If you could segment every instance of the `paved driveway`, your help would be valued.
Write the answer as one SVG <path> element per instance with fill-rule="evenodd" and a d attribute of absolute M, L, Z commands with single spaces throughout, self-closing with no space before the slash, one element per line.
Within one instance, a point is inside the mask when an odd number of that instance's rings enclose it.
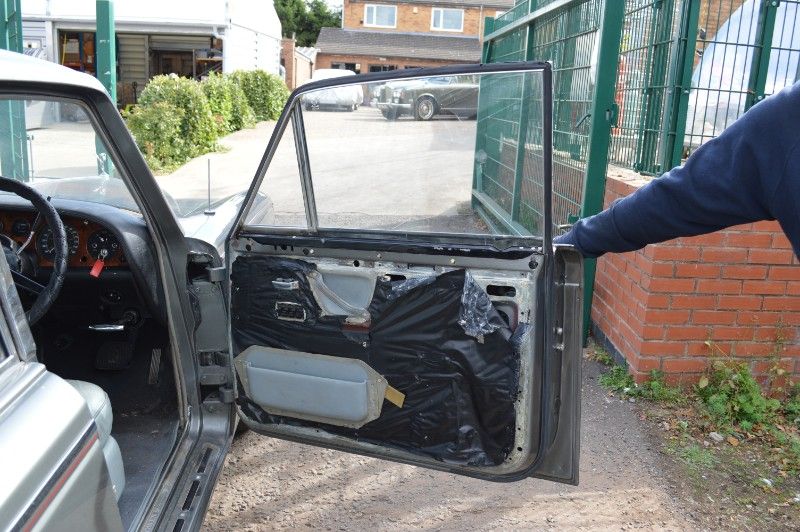
<path fill-rule="evenodd" d="M 495 529 L 589 529 L 593 530 L 648 529 L 686 530 L 698 527 L 674 498 L 660 472 L 661 457 L 652 450 L 635 412 L 635 405 L 611 398 L 596 384 L 597 363 L 584 364 L 584 389 L 580 486 L 572 487 L 533 479 L 509 484 L 496 484 L 263 437 L 250 432 L 235 441 L 216 489 L 203 527 L 208 531 L 288 529 L 361 530 L 434 529 L 454 530 Z"/>

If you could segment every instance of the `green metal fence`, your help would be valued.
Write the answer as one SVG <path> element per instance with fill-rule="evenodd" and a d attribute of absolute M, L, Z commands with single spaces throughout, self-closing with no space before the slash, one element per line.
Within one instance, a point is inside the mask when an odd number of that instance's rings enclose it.
<path fill-rule="evenodd" d="M 483 53 L 484 62 L 532 60 L 549 61 L 553 64 L 553 223 L 555 229 L 578 218 L 598 212 L 602 207 L 611 128 L 616 118 L 614 91 L 623 15 L 623 3 L 617 0 L 525 0 L 497 19 L 487 19 Z M 475 172 L 473 204 L 489 223 L 519 234 L 542 232 L 541 200 L 537 178 L 529 168 L 525 132 L 516 125 L 527 123 L 528 118 L 520 114 L 526 106 L 509 106 L 509 112 L 502 116 L 479 116 L 478 128 L 489 138 L 484 149 L 487 163 Z M 587 261 L 585 269 L 587 293 L 591 295 L 594 279 L 594 261 Z M 589 311 L 591 300 L 586 298 L 585 314 Z"/>
<path fill-rule="evenodd" d="M 612 132 L 611 163 L 647 175 L 658 175 L 679 164 L 694 149 L 718 135 L 740 115 L 765 97 L 800 79 L 800 0 L 627 0 L 617 83 L 617 100 L 620 110 L 619 127 Z"/>
<path fill-rule="evenodd" d="M 613 68 L 599 76 L 596 62 L 605 2 L 600 0 L 556 1 L 539 1 L 527 0 L 497 19 L 489 19 L 484 47 L 484 62 L 534 60 L 552 61 L 554 76 L 554 107 L 553 111 L 554 173 L 554 224 L 559 225 L 579 217 L 582 212 L 591 141 L 592 109 L 595 85 L 604 83 L 613 88 L 615 74 Z M 541 233 L 541 200 L 535 196 L 536 189 L 525 171 L 524 146 L 518 128 L 518 110 L 510 108 L 508 113 L 479 120 L 479 128 L 486 129 L 493 140 L 486 151 L 489 162 L 482 167 L 482 187 L 474 190 L 475 202 L 479 208 L 490 211 L 490 220 L 516 232 Z M 603 172 L 596 176 L 597 187 L 603 189 Z"/>
<path fill-rule="evenodd" d="M 800 79 L 800 0 L 523 0 L 503 16 L 486 21 L 483 55 L 484 62 L 531 60 L 552 61 L 554 72 L 554 115 L 553 207 L 555 230 L 577 218 L 594 214 L 602 208 L 608 162 L 653 177 L 678 165 L 694 149 L 713 138 L 741 114 L 763 98 Z M 517 232 L 540 233 L 541 216 L 523 163 L 524 143 L 516 126 L 520 117 L 511 113 L 478 124 L 489 129 L 494 139 L 486 151 L 490 164 L 485 165 L 481 182 L 476 184 L 472 202 L 492 223 Z M 595 263 L 586 263 L 586 318 L 590 307 Z"/>
<path fill-rule="evenodd" d="M 616 100 L 619 108 L 618 125 L 613 131 L 610 158 L 612 163 L 628 167 L 645 174 L 657 174 L 661 169 L 658 154 L 662 146 L 663 126 L 672 77 L 668 75 L 673 53 L 673 38 L 677 24 L 680 20 L 680 8 L 683 3 L 679 0 L 627 0 L 618 68 Z"/>

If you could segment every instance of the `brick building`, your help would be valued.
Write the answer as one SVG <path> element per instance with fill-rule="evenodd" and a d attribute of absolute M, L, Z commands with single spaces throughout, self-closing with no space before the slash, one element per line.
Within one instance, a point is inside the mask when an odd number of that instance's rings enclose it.
<path fill-rule="evenodd" d="M 342 28 L 323 28 L 316 44 L 318 51 L 316 68 L 341 68 L 360 73 L 419 67 L 439 66 L 447 64 L 479 62 L 481 57 L 480 39 L 482 35 L 485 18 L 498 16 L 513 6 L 514 0 L 406 0 L 395 3 L 378 3 L 359 0 L 345 0 L 343 6 Z"/>

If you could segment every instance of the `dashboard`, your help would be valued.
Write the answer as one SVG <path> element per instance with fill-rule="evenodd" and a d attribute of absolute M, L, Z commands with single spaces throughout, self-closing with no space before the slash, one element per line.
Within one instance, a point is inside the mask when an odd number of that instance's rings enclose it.
<path fill-rule="evenodd" d="M 138 309 L 140 314 L 154 316 L 161 324 L 166 323 L 166 311 L 153 243 L 147 226 L 140 214 L 111 205 L 79 200 L 52 198 L 51 203 L 63 221 L 68 239 L 68 266 L 64 285 L 52 311 L 61 306 L 67 315 L 82 304 L 82 313 L 121 311 L 131 308 Z M 0 235 L 22 245 L 28 238 L 37 213 L 29 202 L 13 195 L 0 194 Z M 35 272 L 34 279 L 43 284 L 47 282 L 52 271 L 53 247 L 52 234 L 46 224 L 41 223 L 33 238 L 26 247 L 24 254 L 33 265 Z M 93 270 L 98 257 L 105 252 L 102 268 Z"/>
<path fill-rule="evenodd" d="M 61 215 L 67 235 L 69 256 L 68 261 L 68 268 L 90 268 L 102 255 L 104 259 L 104 268 L 128 268 L 127 260 L 121 244 L 112 230 L 96 222 L 80 217 Z M 5 235 L 21 245 L 26 241 L 36 218 L 36 214 L 29 211 L 0 211 L 0 234 Z M 46 268 L 52 267 L 54 252 L 53 232 L 42 222 L 28 248 L 35 251 L 39 267 Z"/>

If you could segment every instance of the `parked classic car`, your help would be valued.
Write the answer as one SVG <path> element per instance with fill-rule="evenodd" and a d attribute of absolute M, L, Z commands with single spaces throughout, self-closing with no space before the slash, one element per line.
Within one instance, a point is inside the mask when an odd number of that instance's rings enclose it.
<path fill-rule="evenodd" d="M 0 530 L 198 530 L 238 422 L 261 434 L 493 481 L 511 481 L 531 477 L 578 483 L 582 261 L 573 248 L 552 244 L 549 166 L 542 166 L 543 234 L 527 235 L 482 232 L 486 225 L 467 226 L 448 198 L 424 196 L 436 186 L 423 158 L 418 170 L 427 186 L 407 190 L 401 203 L 395 187 L 409 185 L 391 175 L 363 200 L 346 181 L 369 147 L 346 140 L 351 132 L 338 126 L 319 136 L 331 117 L 302 111 L 303 96 L 353 82 L 376 84 L 421 77 L 517 75 L 542 95 L 527 100 L 548 115 L 552 91 L 550 66 L 538 63 L 463 66 L 365 75 L 353 80 L 330 79 L 303 86 L 291 95 L 247 194 L 235 212 L 220 209 L 205 216 L 230 216 L 221 256 L 213 235 L 200 241 L 197 223 L 182 227 L 172 201 L 162 193 L 109 96 L 97 79 L 54 64 L 8 52 L 0 52 L 0 238 L 4 253 L 0 271 Z M 446 132 L 452 156 L 447 162 L 469 198 L 475 162 L 475 128 Z M 290 188 L 299 192 L 301 220 L 257 211 L 262 184 L 279 195 Z M 384 206 L 373 217 L 367 203 L 392 202 L 398 210 L 419 208 L 415 194 L 446 220 L 439 233 L 412 228 L 432 220 L 425 212 L 387 222 Z M 366 139 L 386 146 L 381 155 L 405 161 L 418 144 L 439 150 L 428 135 L 392 135 Z M 38 144 L 33 179 L 22 140 L 34 134 Z M 41 118 L 35 133 L 25 127 L 25 109 L 42 103 Z M 551 127 L 545 119 L 541 160 L 551 157 Z"/>
<path fill-rule="evenodd" d="M 304 109 L 308 110 L 325 109 L 353 111 L 357 110 L 363 100 L 363 92 L 360 85 L 345 85 L 324 90 L 306 94 L 302 99 Z M 343 78 L 357 75 L 350 70 L 338 69 L 319 69 L 314 71 L 312 77 L 308 82 L 331 79 Z"/>
<path fill-rule="evenodd" d="M 478 101 L 478 87 L 477 80 L 461 76 L 443 76 L 441 77 L 424 77 L 402 82 L 387 83 L 377 91 L 376 106 L 387 120 L 393 120 L 405 115 L 413 117 L 417 120 L 430 120 L 436 116 L 448 114 L 464 118 L 473 118 L 477 117 Z"/>

